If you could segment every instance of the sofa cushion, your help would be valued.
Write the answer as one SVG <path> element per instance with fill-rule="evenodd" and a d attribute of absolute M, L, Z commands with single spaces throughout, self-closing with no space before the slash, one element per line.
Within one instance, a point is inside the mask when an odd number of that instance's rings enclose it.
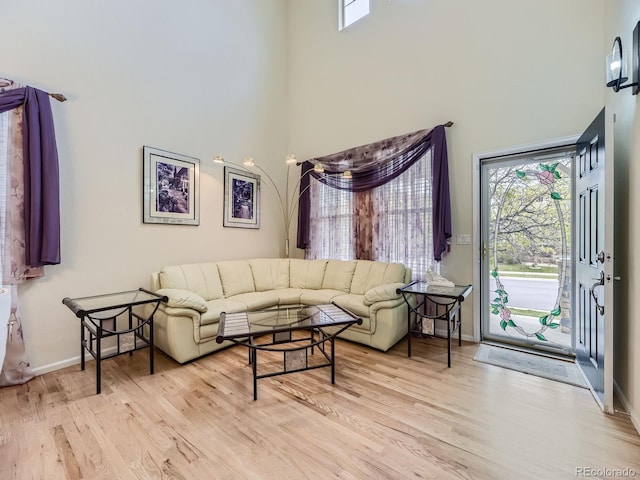
<path fill-rule="evenodd" d="M 352 313 L 360 317 L 369 317 L 370 313 L 369 306 L 365 305 L 363 295 L 349 294 L 343 294 L 333 298 L 332 301 L 341 307 L 347 309 Z"/>
<path fill-rule="evenodd" d="M 239 294 L 232 297 L 229 299 L 245 304 L 245 310 L 252 311 L 276 307 L 279 303 L 279 297 L 276 290 L 260 292 L 254 292 Z"/>
<path fill-rule="evenodd" d="M 389 300 L 399 299 L 402 295 L 397 293 L 397 289 L 405 285 L 404 282 L 396 282 L 375 287 L 367 291 L 364 296 L 364 305 L 371 305 L 374 303 Z"/>
<path fill-rule="evenodd" d="M 322 282 L 324 277 L 327 264 L 327 260 L 312 260 L 290 259 L 290 287 L 295 288 L 299 288 L 318 289 L 322 288 Z"/>
<path fill-rule="evenodd" d="M 173 266 L 166 266 L 162 267 L 159 274 L 160 284 L 160 288 L 179 289 L 195 292 L 206 301 L 222 298 L 224 297 L 217 266 L 215 263 L 202 263 L 198 264 L 189 264 Z"/>
<path fill-rule="evenodd" d="M 226 298 L 242 293 L 255 292 L 255 287 L 251 267 L 247 261 L 225 261 L 217 263 L 221 284 Z"/>
<path fill-rule="evenodd" d="M 350 293 L 351 284 L 357 261 L 328 260 L 322 284 L 322 289 L 330 289 L 339 290 L 346 293 Z"/>
<path fill-rule="evenodd" d="M 405 267 L 401 264 L 359 260 L 356 265 L 350 289 L 350 293 L 359 294 L 364 294 L 371 289 L 377 286 L 397 282 L 404 282 L 405 276 Z"/>
<path fill-rule="evenodd" d="M 340 295 L 344 294 L 344 292 L 338 290 L 328 289 L 321 289 L 317 290 L 309 289 L 305 289 L 300 296 L 300 304 L 305 305 L 316 305 L 330 303 L 332 299 Z"/>
<path fill-rule="evenodd" d="M 201 313 L 206 312 L 208 308 L 205 302 L 206 302 L 201 296 L 194 292 L 188 290 L 176 289 L 165 289 L 160 289 L 155 292 L 159 295 L 168 296 L 167 306 L 179 308 L 189 308 L 194 309 Z"/>
<path fill-rule="evenodd" d="M 370 312 L 369 307 L 363 303 L 364 295 L 348 294 L 343 294 L 338 296 L 334 297 L 332 301 L 341 307 L 346 309 L 357 316 L 362 318 L 363 322 L 360 326 L 354 324 L 352 328 L 356 328 L 368 331 L 370 330 Z"/>
<path fill-rule="evenodd" d="M 301 305 L 300 298 L 302 294 L 305 290 L 298 288 L 286 288 L 284 289 L 278 289 L 274 292 L 276 292 L 279 298 L 279 306 L 286 306 Z"/>
<path fill-rule="evenodd" d="M 207 309 L 206 313 L 201 314 L 200 319 L 200 324 L 201 326 L 214 324 L 219 322 L 221 312 L 236 313 L 246 311 L 246 303 L 236 301 L 232 299 L 218 299 L 206 302 Z"/>
<path fill-rule="evenodd" d="M 290 283 L 289 280 L 289 259 L 271 258 L 273 259 L 258 259 L 248 260 L 252 271 L 255 288 L 257 292 L 272 290 L 279 288 L 288 288 Z"/>

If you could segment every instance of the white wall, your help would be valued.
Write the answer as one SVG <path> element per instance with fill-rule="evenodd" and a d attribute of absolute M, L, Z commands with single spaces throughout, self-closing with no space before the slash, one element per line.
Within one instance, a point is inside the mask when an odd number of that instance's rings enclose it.
<path fill-rule="evenodd" d="M 453 120 L 456 124 L 447 131 L 449 153 L 454 233 L 472 233 L 472 154 L 580 134 L 601 109 L 604 101 L 604 84 L 603 0 L 488 0 L 484 1 L 416 0 L 372 0 L 371 14 L 341 33 L 337 31 L 336 1 L 296 0 L 290 3 L 289 71 L 291 84 L 289 129 L 291 149 L 301 158 L 309 158 Z M 443 274 L 458 283 L 472 283 L 472 249 L 478 245 L 474 239 L 474 246 L 453 245 L 451 254 L 443 260 Z M 473 334 L 471 321 L 466 321 L 462 332 L 469 337 Z"/>
<path fill-rule="evenodd" d="M 26 343 L 32 365 L 40 372 L 64 365 L 79 354 L 79 322 L 61 302 L 64 296 L 76 297 L 148 286 L 149 273 L 166 264 L 264 256 L 282 255 L 281 229 L 271 194 L 262 193 L 262 228 L 258 230 L 222 228 L 223 172 L 210 161 L 216 153 L 236 162 L 249 155 L 281 176 L 287 139 L 286 108 L 286 3 L 282 0 L 193 0 L 173 1 L 111 0 L 107 2 L 88 2 L 83 0 L 33 1 L 5 0 L 0 7 L 0 75 L 52 92 L 62 92 L 70 99 L 62 105 L 52 99 L 60 159 L 62 228 L 62 265 L 46 268 L 46 277 L 20 287 Z M 143 144 L 201 159 L 200 227 L 142 224 L 142 148 Z"/>
<path fill-rule="evenodd" d="M 633 206 L 640 202 L 640 193 L 636 187 L 640 182 L 640 167 L 636 159 L 640 156 L 640 117 L 638 113 L 639 96 L 633 96 L 629 88 L 616 93 L 607 88 L 606 99 L 607 117 L 612 118 L 615 114 L 616 120 L 613 126 L 614 138 L 615 186 L 616 199 L 615 214 L 615 274 L 622 279 L 615 283 L 616 291 L 614 334 L 614 378 L 619 395 L 630 412 L 636 428 L 640 431 L 640 352 L 638 348 L 640 341 L 640 326 L 638 320 L 638 293 L 640 289 L 640 257 L 637 250 L 637 245 L 640 238 L 640 220 Z M 606 4 L 605 48 L 610 52 L 615 36 L 621 36 L 623 48 L 631 59 L 633 29 L 640 18 L 640 4 L 633 0 L 616 0 Z"/>

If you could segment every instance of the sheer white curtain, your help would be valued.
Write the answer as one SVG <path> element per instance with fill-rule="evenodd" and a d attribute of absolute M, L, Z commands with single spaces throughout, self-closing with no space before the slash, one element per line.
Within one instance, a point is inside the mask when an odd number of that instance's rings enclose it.
<path fill-rule="evenodd" d="M 381 186 L 365 192 L 351 192 L 333 188 L 312 179 L 310 186 L 310 221 L 309 244 L 305 257 L 310 259 L 327 258 L 346 260 L 356 258 L 388 262 L 399 262 L 411 269 L 414 279 L 422 278 L 429 268 L 437 269 L 433 257 L 432 190 L 431 149 L 425 156 L 397 178 Z M 368 242 L 372 245 L 360 245 Z"/>
<path fill-rule="evenodd" d="M 348 191 L 340 190 L 325 185 L 313 179 L 309 187 L 311 202 L 309 243 L 314 247 L 306 250 L 306 258 L 311 259 L 327 258 L 345 260 L 353 259 L 355 255 L 353 203 L 352 201 L 353 193 Z"/>
<path fill-rule="evenodd" d="M 429 150 L 428 154 L 396 179 L 372 190 L 376 226 L 373 230 L 373 248 L 375 260 L 402 263 L 412 270 L 414 279 L 422 279 L 429 268 L 437 269 L 432 257 L 433 242 L 431 160 Z"/>

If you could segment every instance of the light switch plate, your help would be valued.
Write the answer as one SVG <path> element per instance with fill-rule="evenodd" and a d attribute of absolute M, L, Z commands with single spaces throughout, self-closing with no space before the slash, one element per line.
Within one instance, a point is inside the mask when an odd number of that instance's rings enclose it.
<path fill-rule="evenodd" d="M 470 245 L 471 243 L 471 239 L 470 234 L 457 234 L 456 237 L 456 243 L 459 245 Z"/>

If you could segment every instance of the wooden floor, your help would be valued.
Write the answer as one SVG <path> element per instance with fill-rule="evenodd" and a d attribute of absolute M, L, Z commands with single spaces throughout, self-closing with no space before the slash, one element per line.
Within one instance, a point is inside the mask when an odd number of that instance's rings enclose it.
<path fill-rule="evenodd" d="M 102 395 L 96 395 L 94 362 L 83 372 L 76 366 L 37 377 L 26 385 L 0 389 L 0 479 L 136 479 L 159 478 L 198 479 L 418 479 L 555 479 L 580 477 L 579 468 L 592 469 L 590 478 L 613 476 L 602 469 L 631 469 L 640 477 L 640 438 L 626 415 L 603 415 L 587 390 L 473 361 L 477 345 L 467 343 L 453 349 L 452 368 L 446 368 L 445 340 L 427 339 L 413 342 L 414 357 L 407 359 L 405 340 L 386 353 L 344 341 L 338 341 L 336 383 L 332 387 L 328 368 L 259 380 L 258 400 L 254 402 L 246 349 L 236 346 L 182 366 L 157 351 L 155 375 L 149 376 L 147 351 L 104 361 Z"/>

